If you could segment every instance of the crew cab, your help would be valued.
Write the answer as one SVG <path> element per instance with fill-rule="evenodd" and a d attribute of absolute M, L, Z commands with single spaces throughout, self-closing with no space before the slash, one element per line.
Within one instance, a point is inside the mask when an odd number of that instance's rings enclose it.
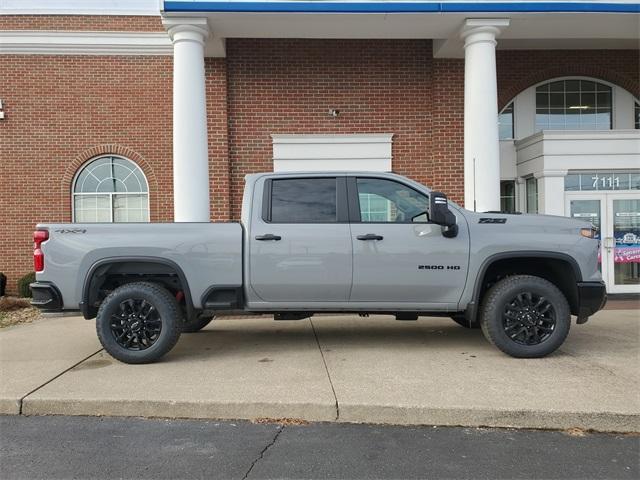
<path fill-rule="evenodd" d="M 480 328 L 488 340 L 505 353 L 517 357 L 540 357 L 555 351 L 567 337 L 573 314 L 581 324 L 606 304 L 606 294 L 597 263 L 598 241 L 590 224 L 564 217 L 468 211 L 447 200 L 445 195 L 397 174 L 364 172 L 325 172 L 317 173 L 264 173 L 247 175 L 240 223 L 38 224 L 34 236 L 35 283 L 31 284 L 34 305 L 48 311 L 79 310 L 86 319 L 96 318 L 97 335 L 108 354 L 128 364 L 157 361 L 175 345 L 181 333 L 199 331 L 219 313 L 272 314 L 276 320 L 300 320 L 321 312 L 394 315 L 399 320 L 414 320 L 421 316 L 448 316 L 465 328 Z"/>

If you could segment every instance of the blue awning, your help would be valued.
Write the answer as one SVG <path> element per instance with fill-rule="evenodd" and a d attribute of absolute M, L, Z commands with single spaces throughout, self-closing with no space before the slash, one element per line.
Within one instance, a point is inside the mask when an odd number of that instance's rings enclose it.
<path fill-rule="evenodd" d="M 539 0 L 521 1 L 443 1 L 418 0 L 412 1 L 390 0 L 233 0 L 164 0 L 164 12 L 237 12 L 260 13 L 468 13 L 536 13 L 559 12 L 594 13 L 640 13 L 640 2 L 568 1 Z"/>

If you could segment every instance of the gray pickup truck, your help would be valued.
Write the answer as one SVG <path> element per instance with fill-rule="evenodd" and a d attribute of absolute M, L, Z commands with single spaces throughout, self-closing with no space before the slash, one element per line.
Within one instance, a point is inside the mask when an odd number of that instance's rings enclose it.
<path fill-rule="evenodd" d="M 562 217 L 468 211 L 448 201 L 445 195 L 401 176 L 389 173 L 351 172 L 321 172 L 247 175 L 240 223 L 106 224 L 39 224 L 34 234 L 34 259 L 37 281 L 32 284 L 33 304 L 47 311 L 80 310 L 86 319 L 96 318 L 97 334 L 106 351 L 123 363 L 154 362 L 173 348 L 181 333 L 199 331 L 221 312 L 272 314 L 276 320 L 298 320 L 321 312 L 394 315 L 398 320 L 415 320 L 420 316 L 447 316 L 466 328 L 481 328 L 487 339 L 505 353 L 517 357 L 540 357 L 555 351 L 568 335 L 573 314 L 581 324 L 605 305 L 606 296 L 597 261 L 598 241 L 590 224 Z"/>

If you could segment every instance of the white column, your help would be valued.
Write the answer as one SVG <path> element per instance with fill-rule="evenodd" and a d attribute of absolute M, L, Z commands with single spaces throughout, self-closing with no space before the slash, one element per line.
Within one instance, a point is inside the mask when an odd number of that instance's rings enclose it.
<path fill-rule="evenodd" d="M 174 49 L 173 64 L 173 175 L 174 197 L 174 221 L 179 222 L 209 222 L 210 216 L 207 123 L 205 92 L 204 46 L 209 33 L 206 18 L 164 18 L 163 22 L 173 43 Z"/>
<path fill-rule="evenodd" d="M 497 118 L 497 90 L 495 48 L 497 43 L 495 39 L 501 29 L 509 25 L 509 19 L 467 19 L 461 34 L 465 44 L 464 126 L 464 162 L 465 208 L 478 211 L 500 211 L 500 192 L 499 188 L 500 176 L 499 141 Z"/>
<path fill-rule="evenodd" d="M 546 170 L 533 175 L 538 179 L 538 213 L 542 214 L 564 216 L 565 214 L 565 201 L 564 178 L 568 172 L 565 170 Z"/>

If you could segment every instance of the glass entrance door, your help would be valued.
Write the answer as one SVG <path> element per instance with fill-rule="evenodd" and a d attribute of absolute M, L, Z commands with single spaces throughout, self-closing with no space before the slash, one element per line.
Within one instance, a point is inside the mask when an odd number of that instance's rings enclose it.
<path fill-rule="evenodd" d="M 591 222 L 597 231 L 596 238 L 602 242 L 599 254 L 599 265 L 609 293 L 640 293 L 640 195 L 636 193 L 614 193 L 574 194 L 567 194 L 566 211 L 570 217 Z"/>
<path fill-rule="evenodd" d="M 611 267 L 608 279 L 611 293 L 635 293 L 640 292 L 640 196 L 636 194 L 607 194 L 607 234 L 604 238 L 603 244 L 608 256 Z"/>

